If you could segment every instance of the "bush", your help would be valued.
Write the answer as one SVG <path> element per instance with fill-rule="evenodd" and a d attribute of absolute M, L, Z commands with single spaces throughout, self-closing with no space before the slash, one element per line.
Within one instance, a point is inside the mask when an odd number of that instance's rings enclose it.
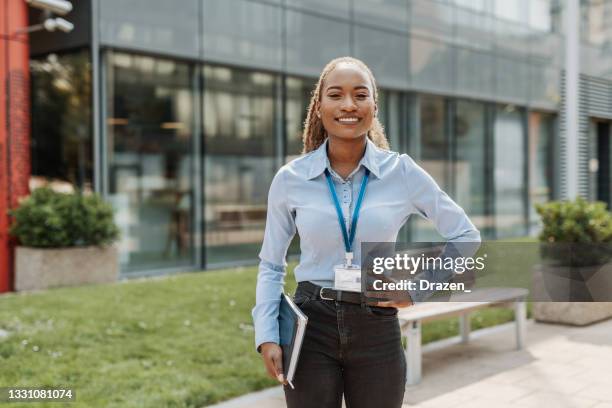
<path fill-rule="evenodd" d="M 537 204 L 536 209 L 542 220 L 543 228 L 539 238 L 543 242 L 600 243 L 612 242 L 612 215 L 606 209 L 606 204 L 602 202 L 588 202 L 580 197 L 573 201 L 555 201 L 543 204 Z"/>
<path fill-rule="evenodd" d="M 543 228 L 538 238 L 542 243 L 542 254 L 545 258 L 554 260 L 563 265 L 577 266 L 594 265 L 604 263 L 609 259 L 612 246 L 612 214 L 606 210 L 606 204 L 602 202 L 589 202 L 580 197 L 573 201 L 556 201 L 536 205 L 536 209 L 542 220 Z"/>
<path fill-rule="evenodd" d="M 119 238 L 119 228 L 115 225 L 112 206 L 107 203 L 97 194 L 84 195 L 79 192 L 75 193 L 64 193 L 56 192 L 46 186 L 33 191 L 30 196 L 23 200 L 16 209 L 9 211 L 10 215 L 15 217 L 9 233 L 19 239 L 21 245 L 32 247 L 49 248 L 110 245 Z"/>

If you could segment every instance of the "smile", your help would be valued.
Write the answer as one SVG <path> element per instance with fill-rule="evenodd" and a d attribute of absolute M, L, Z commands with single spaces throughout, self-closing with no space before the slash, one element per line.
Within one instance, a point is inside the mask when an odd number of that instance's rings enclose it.
<path fill-rule="evenodd" d="M 344 124 L 352 124 L 356 123 L 361 119 L 354 117 L 349 117 L 345 118 L 337 118 L 336 120 Z"/>

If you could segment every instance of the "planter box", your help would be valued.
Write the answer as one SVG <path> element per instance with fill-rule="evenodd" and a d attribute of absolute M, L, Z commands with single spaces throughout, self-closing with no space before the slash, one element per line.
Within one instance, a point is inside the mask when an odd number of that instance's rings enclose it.
<path fill-rule="evenodd" d="M 534 319 L 541 322 L 557 323 L 581 326 L 607 319 L 612 317 L 612 263 L 602 265 L 583 267 L 575 267 L 543 265 L 537 265 L 534 276 L 534 299 L 542 300 L 549 299 L 545 302 L 534 302 L 532 311 Z"/>
<path fill-rule="evenodd" d="M 117 281 L 119 273 L 118 256 L 117 246 L 102 247 L 93 246 L 87 247 L 42 249 L 44 248 L 16 247 L 15 272 L 15 287 L 17 291 L 46 289 L 54 287 L 73 286 L 96 283 L 105 283 Z"/>
<path fill-rule="evenodd" d="M 534 302 L 532 310 L 534 319 L 541 322 L 557 323 L 581 326 L 586 325 L 612 317 L 612 302 Z"/>

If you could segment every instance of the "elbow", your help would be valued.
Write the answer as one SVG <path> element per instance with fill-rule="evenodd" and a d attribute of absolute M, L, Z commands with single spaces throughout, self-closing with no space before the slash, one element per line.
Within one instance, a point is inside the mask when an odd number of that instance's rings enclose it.
<path fill-rule="evenodd" d="M 474 242 L 478 242 L 478 243 L 482 242 L 481 235 L 480 231 L 474 227 L 473 229 L 468 232 L 468 237 L 469 241 Z"/>
<path fill-rule="evenodd" d="M 472 226 L 471 228 L 465 229 L 459 232 L 452 235 L 448 240 L 450 242 L 472 242 L 481 243 L 481 235 L 479 230 Z"/>

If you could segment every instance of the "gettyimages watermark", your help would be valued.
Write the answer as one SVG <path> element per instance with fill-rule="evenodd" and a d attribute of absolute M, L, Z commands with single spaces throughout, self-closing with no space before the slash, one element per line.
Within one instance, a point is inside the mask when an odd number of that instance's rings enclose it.
<path fill-rule="evenodd" d="M 481 243 L 471 242 L 457 242 L 453 243 L 435 242 L 406 243 L 402 242 L 370 242 L 361 244 L 361 287 L 367 297 L 396 300 L 411 298 L 414 302 L 441 301 L 471 302 L 476 301 L 494 301 L 504 290 L 525 289 L 528 300 L 540 302 L 612 302 L 612 244 L 545 243 L 485 241 Z"/>

